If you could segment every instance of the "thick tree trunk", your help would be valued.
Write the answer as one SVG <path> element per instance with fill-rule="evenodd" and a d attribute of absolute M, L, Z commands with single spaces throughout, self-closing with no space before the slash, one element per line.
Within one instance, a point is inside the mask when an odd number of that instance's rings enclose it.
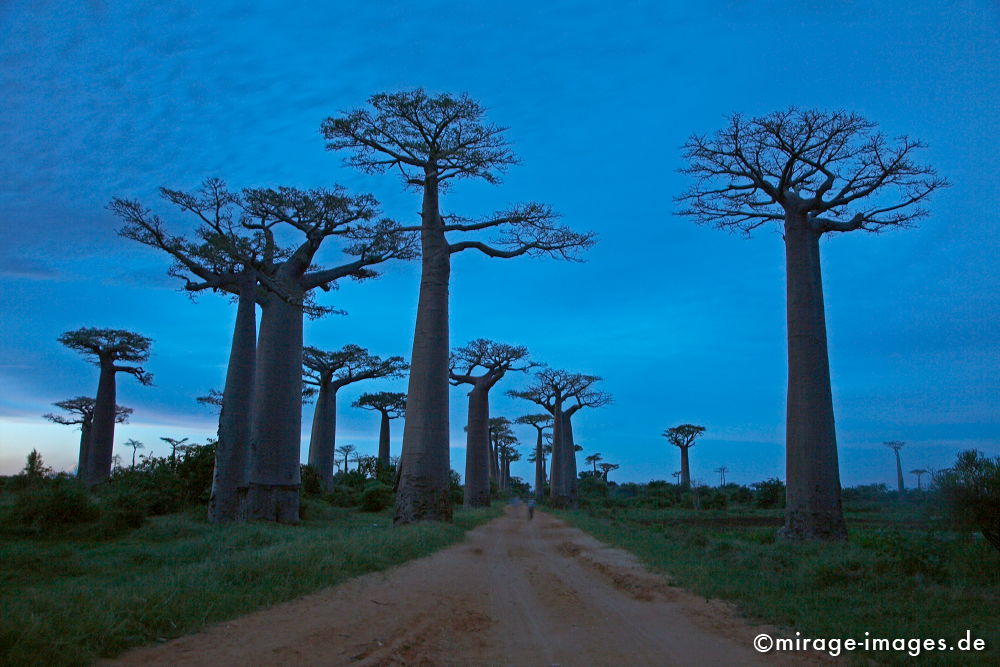
<path fill-rule="evenodd" d="M 451 520 L 449 428 L 449 326 L 448 311 L 450 268 L 450 250 L 439 213 L 436 173 L 428 167 L 424 188 L 421 241 L 422 260 L 420 289 L 408 387 L 401 462 L 402 472 L 396 500 L 394 522 L 400 524 L 423 520 Z"/>
<path fill-rule="evenodd" d="M 490 492 L 491 452 L 489 428 L 488 390 L 485 386 L 474 385 L 469 394 L 464 499 L 464 506 L 469 507 L 490 507 Z"/>
<path fill-rule="evenodd" d="M 680 447 L 681 463 L 681 486 L 685 489 L 690 489 L 691 485 L 689 461 L 689 447 Z"/>
<path fill-rule="evenodd" d="M 562 428 L 563 424 L 562 415 L 562 402 L 556 402 L 551 412 L 553 419 L 553 426 L 552 449 L 549 474 L 550 478 L 550 500 L 554 506 L 559 506 L 560 497 L 565 495 L 562 488 L 562 471 L 563 467 L 562 452 Z"/>
<path fill-rule="evenodd" d="M 542 503 L 543 499 L 545 479 L 545 471 L 543 443 L 543 430 L 536 428 L 537 432 L 536 448 L 535 453 L 535 484 L 534 495 L 536 503 Z"/>
<path fill-rule="evenodd" d="M 308 464 L 314 468 L 319 475 L 323 491 L 329 491 L 332 487 L 334 462 L 336 447 L 336 390 L 325 379 L 324 384 L 320 388 L 315 407 L 308 454 Z"/>
<path fill-rule="evenodd" d="M 300 474 L 302 366 L 302 307 L 287 302 L 275 293 L 270 293 L 263 304 L 258 347 L 251 440 L 251 460 L 248 499 L 249 518 L 284 523 L 298 523 Z M 289 297 L 302 297 L 300 293 L 293 293 Z"/>
<path fill-rule="evenodd" d="M 894 450 L 896 462 L 897 474 L 897 480 L 898 492 L 901 497 L 905 490 L 903 472 L 902 472 L 900 456 L 899 449 Z"/>
<path fill-rule="evenodd" d="M 77 475 L 78 479 L 84 479 L 84 474 L 88 461 L 90 446 L 90 440 L 92 429 L 92 416 L 90 420 L 84 420 L 81 424 L 81 433 L 78 462 Z"/>
<path fill-rule="evenodd" d="M 390 464 L 390 419 L 387 411 L 380 411 L 381 415 L 379 436 L 378 459 L 378 467 L 379 471 L 387 469 Z"/>
<path fill-rule="evenodd" d="M 256 276 L 246 272 L 241 278 L 237 311 L 219 420 L 214 472 L 208 511 L 208 521 L 215 523 L 235 521 L 241 517 L 241 508 L 245 502 L 248 484 L 250 439 L 256 362 Z"/>
<path fill-rule="evenodd" d="M 574 409 L 570 411 L 564 411 L 561 416 L 562 422 L 562 448 L 564 457 L 562 470 L 563 480 L 563 505 L 567 507 L 575 507 L 577 503 L 577 477 L 578 471 L 571 419 Z"/>
<path fill-rule="evenodd" d="M 114 361 L 110 359 L 101 359 L 99 384 L 94 406 L 87 463 L 83 477 L 85 483 L 92 486 L 105 481 L 110 475 L 113 457 L 113 445 L 116 417 L 116 373 Z"/>
<path fill-rule="evenodd" d="M 843 516 L 825 321 L 819 249 L 819 234 L 810 227 L 805 217 L 790 213 L 785 224 L 788 349 L 788 388 L 786 422 L 786 460 L 787 494 L 786 524 L 779 534 L 786 539 L 846 539 L 846 527 Z"/>

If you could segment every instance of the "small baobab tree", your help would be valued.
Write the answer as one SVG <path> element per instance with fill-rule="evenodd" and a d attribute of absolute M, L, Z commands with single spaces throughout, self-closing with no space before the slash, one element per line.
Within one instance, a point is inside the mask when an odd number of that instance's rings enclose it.
<path fill-rule="evenodd" d="M 84 354 L 87 359 L 99 367 L 100 373 L 97 393 L 93 407 L 89 446 L 86 463 L 77 474 L 89 485 L 95 485 L 107 479 L 111 472 L 115 425 L 118 421 L 116 375 L 121 372 L 131 374 L 141 384 L 147 386 L 152 384 L 152 375 L 136 364 L 148 361 L 152 339 L 133 332 L 115 329 L 82 328 L 66 332 L 59 337 L 59 342 L 73 350 Z"/>
<path fill-rule="evenodd" d="M 495 466 L 496 472 L 494 480 L 500 490 L 507 489 L 507 479 L 504 475 L 504 453 L 519 442 L 512 429 L 512 423 L 507 417 L 491 417 L 488 423 L 489 451 L 491 458 L 491 466 Z"/>
<path fill-rule="evenodd" d="M 544 488 L 546 480 L 546 453 L 551 450 L 551 446 L 544 443 L 544 431 L 552 426 L 552 417 L 548 414 L 530 414 L 516 418 L 514 423 L 532 426 L 536 431 L 536 445 L 527 458 L 528 462 L 535 463 L 535 473 L 534 494 L 536 503 L 542 503 L 544 496 Z"/>
<path fill-rule="evenodd" d="M 601 474 L 602 472 L 602 477 L 605 482 L 608 482 L 608 475 L 610 471 L 620 468 L 620 464 L 614 464 L 605 462 L 600 464 Z"/>
<path fill-rule="evenodd" d="M 331 487 L 333 474 L 336 433 L 336 395 L 342 387 L 361 381 L 384 377 L 400 377 L 408 367 L 403 358 L 398 356 L 383 358 L 370 354 L 367 349 L 351 344 L 337 351 L 327 352 L 314 347 L 305 347 L 303 354 L 303 382 L 318 393 L 315 408 L 310 441 L 308 463 L 316 469 L 325 491 Z"/>
<path fill-rule="evenodd" d="M 680 484 L 686 489 L 691 488 L 691 481 L 688 450 L 694 445 L 696 440 L 704 433 L 706 427 L 690 424 L 683 424 L 666 429 L 662 434 L 670 444 L 680 449 L 681 457 Z"/>
<path fill-rule="evenodd" d="M 593 471 L 596 477 L 598 472 L 597 467 L 598 462 L 602 461 L 604 459 L 600 453 L 596 453 L 585 457 L 585 462 L 593 465 Z"/>
<path fill-rule="evenodd" d="M 725 466 L 721 466 L 713 471 L 720 475 L 720 487 L 724 487 L 726 483 L 725 478 L 726 480 L 726 473 L 728 472 L 728 468 Z"/>
<path fill-rule="evenodd" d="M 825 234 L 860 230 L 872 232 L 907 226 L 926 214 L 922 205 L 934 191 L 948 184 L 929 167 L 914 162 L 914 154 L 923 145 L 905 136 L 891 141 L 878 131 L 876 125 L 855 113 L 789 109 L 750 119 L 734 114 L 726 127 L 710 137 L 693 135 L 684 146 L 685 169 L 696 181 L 678 200 L 684 207 L 679 213 L 718 227 L 750 234 L 763 225 L 781 224 L 785 246 L 788 359 L 788 380 L 786 428 L 787 510 L 782 536 L 789 539 L 847 539 L 841 497 L 820 261 L 819 239 Z"/>
<path fill-rule="evenodd" d="M 403 417 L 405 413 L 406 394 L 396 392 L 363 393 L 351 406 L 379 412 L 381 417 L 380 424 L 378 458 L 377 466 L 379 471 L 383 470 L 392 465 L 390 457 L 390 423 L 392 419 Z"/>
<path fill-rule="evenodd" d="M 82 477 L 83 472 L 89 452 L 90 438 L 94 413 L 95 399 L 83 396 L 54 403 L 52 404 L 69 414 L 65 415 L 46 413 L 43 417 L 51 422 L 66 425 L 80 425 L 81 434 L 77 470 L 77 475 Z M 129 416 L 134 412 L 131 408 L 115 405 L 115 423 L 127 423 Z"/>
<path fill-rule="evenodd" d="M 484 339 L 475 339 L 463 347 L 457 348 L 451 355 L 449 377 L 453 385 L 469 384 L 472 388 L 469 393 L 464 498 L 464 505 L 468 507 L 488 507 L 490 503 L 490 479 L 495 476 L 491 459 L 489 404 L 489 392 L 509 371 L 525 371 L 536 365 L 527 360 L 528 352 L 526 347 L 509 345 Z"/>
<path fill-rule="evenodd" d="M 135 467 L 137 451 L 141 449 L 145 449 L 144 443 L 135 439 L 130 439 L 126 441 L 125 446 L 130 448 L 134 451 L 132 453 L 131 468 Z"/>
<path fill-rule="evenodd" d="M 451 518 L 449 444 L 449 289 L 452 254 L 474 249 L 487 257 L 504 259 L 525 255 L 545 255 L 574 260 L 578 251 L 593 245 L 594 237 L 555 224 L 556 216 L 548 206 L 536 203 L 521 204 L 478 220 L 441 214 L 440 197 L 443 187 L 460 179 L 480 179 L 495 185 L 505 170 L 517 162 L 502 128 L 484 121 L 484 108 L 466 95 L 431 96 L 419 89 L 391 94 L 376 94 L 370 98 L 368 106 L 326 119 L 321 126 L 329 149 L 350 151 L 346 163 L 369 173 L 399 172 L 405 186 L 422 192 L 421 224 L 403 228 L 421 233 L 421 279 L 407 397 L 407 416 L 403 436 L 402 473 L 395 507 L 395 523 Z M 494 233 L 494 237 L 451 241 L 447 234 Z"/>
<path fill-rule="evenodd" d="M 169 437 L 161 437 L 160 439 L 168 444 L 171 448 L 170 461 L 172 467 L 176 468 L 177 460 L 177 453 L 186 451 L 189 447 L 185 444 L 190 438 L 177 439 Z"/>
<path fill-rule="evenodd" d="M 929 470 L 925 469 L 914 469 L 909 472 L 917 477 L 917 490 L 922 492 L 921 478 L 923 474 L 928 474 Z"/>
<path fill-rule="evenodd" d="M 350 444 L 346 444 L 336 448 L 336 452 L 340 454 L 344 457 L 343 472 L 348 472 L 348 464 L 349 456 L 356 450 L 355 446 Z"/>
<path fill-rule="evenodd" d="M 904 494 L 905 488 L 900 456 L 900 450 L 905 446 L 905 442 L 896 440 L 883 442 L 883 445 L 894 451 L 895 458 L 897 479 L 897 490 L 900 495 Z"/>

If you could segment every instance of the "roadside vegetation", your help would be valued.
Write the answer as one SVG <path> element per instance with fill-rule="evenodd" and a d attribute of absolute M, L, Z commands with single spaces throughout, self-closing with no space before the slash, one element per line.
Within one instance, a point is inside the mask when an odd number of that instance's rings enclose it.
<path fill-rule="evenodd" d="M 177 636 L 374 571 L 417 558 L 460 540 L 465 531 L 499 514 L 498 509 L 456 510 L 454 523 L 425 522 L 393 530 L 389 508 L 393 501 L 392 487 L 355 469 L 335 477 L 335 492 L 323 495 L 317 482 L 300 503 L 301 523 L 293 526 L 264 522 L 216 525 L 207 521 L 205 507 L 212 471 L 212 445 L 189 448 L 174 458 L 145 458 L 133 469 L 117 469 L 107 483 L 90 492 L 77 479 L 50 474 L 36 452 L 20 475 L 3 479 L 0 495 L 0 665 L 85 665 L 136 646 Z M 458 486 L 454 495 L 460 503 L 463 491 Z M 303 478 L 313 480 L 308 467 Z"/>
<path fill-rule="evenodd" d="M 673 583 L 708 597 L 732 601 L 749 617 L 815 638 L 883 638 L 942 638 L 953 644 L 970 633 L 986 641 L 987 650 L 978 653 L 924 652 L 919 657 L 924 664 L 994 664 L 1000 644 L 1000 553 L 969 518 L 996 510 L 996 499 L 976 494 L 956 476 L 976 457 L 966 452 L 952 470 L 938 474 L 930 491 L 888 492 L 884 484 L 843 489 L 844 509 L 849 531 L 848 541 L 775 541 L 784 520 L 784 485 L 777 479 L 750 486 L 696 487 L 689 491 L 668 482 L 618 485 L 589 475 L 580 480 L 581 508 L 557 514 L 603 542 L 635 553 L 649 568 L 668 575 Z M 884 664 L 908 663 L 914 659 L 905 652 L 869 652 L 863 656 Z"/>

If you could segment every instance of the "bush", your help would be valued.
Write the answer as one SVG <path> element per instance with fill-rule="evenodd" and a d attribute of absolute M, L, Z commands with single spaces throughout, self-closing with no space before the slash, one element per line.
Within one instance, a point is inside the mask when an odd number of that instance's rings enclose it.
<path fill-rule="evenodd" d="M 369 512 L 379 512 L 391 506 L 394 500 L 394 494 L 392 488 L 385 484 L 376 481 L 369 484 L 361 494 L 360 503 L 362 511 Z"/>
<path fill-rule="evenodd" d="M 322 481 L 319 473 L 313 465 L 300 465 L 300 472 L 301 484 L 300 489 L 303 497 L 318 497 L 322 495 Z"/>
<path fill-rule="evenodd" d="M 331 505 L 335 507 L 355 507 L 359 505 L 361 501 L 361 490 L 354 486 L 347 484 L 335 482 L 334 486 L 329 493 L 324 496 L 324 500 Z"/>
<path fill-rule="evenodd" d="M 1000 551 L 1000 457 L 989 459 L 977 450 L 968 450 L 959 454 L 953 468 L 935 475 L 934 484 L 939 500 L 944 506 L 955 526 L 964 529 L 978 529 L 993 547 Z"/>
<path fill-rule="evenodd" d="M 450 494 L 453 505 L 454 504 L 460 505 L 464 503 L 464 488 L 461 484 L 461 477 L 459 473 L 451 469 L 450 474 Z"/>
<path fill-rule="evenodd" d="M 90 498 L 83 484 L 74 479 L 58 478 L 49 481 L 41 486 L 35 486 L 21 491 L 17 496 L 13 507 L 9 510 L 8 523 L 14 527 L 40 532 L 94 522 L 101 516 L 101 510 Z"/>
<path fill-rule="evenodd" d="M 588 475 L 582 477 L 578 480 L 577 487 L 578 496 L 581 504 L 585 506 L 591 504 L 602 504 L 608 497 L 608 486 L 601 476 Z"/>
<path fill-rule="evenodd" d="M 784 508 L 786 488 L 785 483 L 776 477 L 750 485 L 754 495 L 754 503 L 756 507 L 767 509 Z"/>

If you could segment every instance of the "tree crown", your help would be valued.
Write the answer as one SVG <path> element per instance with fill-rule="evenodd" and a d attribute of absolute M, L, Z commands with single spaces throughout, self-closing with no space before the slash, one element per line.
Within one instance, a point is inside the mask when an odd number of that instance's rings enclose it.
<path fill-rule="evenodd" d="M 318 387 L 329 386 L 338 388 L 342 386 L 363 380 L 384 377 L 400 377 L 410 366 L 399 356 L 383 358 L 370 354 L 368 350 L 356 345 L 350 344 L 337 351 L 327 352 L 314 347 L 305 347 L 303 351 L 304 382 Z"/>
<path fill-rule="evenodd" d="M 384 413 L 392 419 L 404 416 L 406 403 L 406 394 L 399 392 L 379 392 L 377 393 L 363 393 L 352 405 L 353 407 L 377 411 Z"/>
<path fill-rule="evenodd" d="M 47 412 L 43 417 L 49 421 L 63 425 L 88 424 L 92 421 L 94 407 L 96 403 L 95 399 L 82 396 L 52 404 L 70 414 L 71 416 L 58 415 Z M 129 417 L 134 409 L 116 405 L 116 423 L 127 423 Z"/>
<path fill-rule="evenodd" d="M 931 167 L 914 162 L 913 153 L 924 145 L 905 136 L 890 140 L 877 130 L 877 125 L 854 113 L 839 111 L 830 112 L 792 108 L 748 120 L 738 114 L 730 117 L 728 126 L 710 137 L 694 135 L 682 147 L 688 166 L 680 171 L 694 176 L 696 182 L 676 200 L 685 206 L 680 212 L 702 222 L 747 233 L 768 222 L 785 220 L 788 213 L 802 214 L 816 232 L 862 230 L 875 231 L 888 226 L 905 226 L 927 214 L 921 205 L 933 191 L 948 185 Z"/>
<path fill-rule="evenodd" d="M 705 432 L 705 427 L 691 424 L 683 424 L 678 426 L 666 429 L 662 434 L 668 441 L 672 445 L 683 449 L 687 449 L 695 444 L 695 440 Z"/>
<path fill-rule="evenodd" d="M 97 365 L 104 363 L 113 365 L 116 371 L 128 372 L 136 377 L 141 384 L 147 385 L 152 384 L 152 375 L 146 372 L 140 367 L 118 365 L 114 362 L 143 362 L 149 359 L 152 339 L 127 330 L 90 328 L 86 327 L 63 333 L 57 340 L 69 348 L 82 353 L 88 360 Z"/>
<path fill-rule="evenodd" d="M 508 371 L 525 371 L 538 365 L 528 359 L 527 347 L 510 345 L 480 338 L 474 340 L 462 347 L 457 348 L 452 352 L 450 362 L 450 377 L 453 384 L 469 383 L 474 385 L 478 379 L 485 378 L 491 386 L 501 379 Z M 477 368 L 482 368 L 484 372 L 477 376 L 473 375 Z"/>

